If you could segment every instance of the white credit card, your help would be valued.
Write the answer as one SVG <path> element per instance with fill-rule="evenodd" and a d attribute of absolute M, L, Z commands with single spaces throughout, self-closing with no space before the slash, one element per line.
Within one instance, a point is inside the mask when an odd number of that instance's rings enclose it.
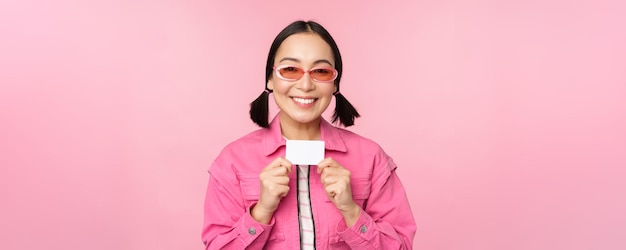
<path fill-rule="evenodd" d="M 324 159 L 325 151 L 324 145 L 325 147 L 324 141 L 312 140 L 286 140 L 286 159 L 290 161 L 292 164 L 299 165 L 316 165 Z"/>

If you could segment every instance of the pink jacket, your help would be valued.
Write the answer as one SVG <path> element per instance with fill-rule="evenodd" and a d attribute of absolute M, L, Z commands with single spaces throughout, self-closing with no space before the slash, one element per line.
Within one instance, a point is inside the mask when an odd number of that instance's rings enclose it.
<path fill-rule="evenodd" d="M 360 217 L 352 227 L 348 228 L 340 213 L 326 195 L 316 170 L 310 172 L 310 194 L 315 230 L 316 249 L 412 249 L 412 244 L 416 229 L 415 222 L 403 187 L 395 172 L 396 166 L 390 157 L 374 142 L 349 131 L 334 127 L 322 118 L 321 127 L 321 139 L 325 141 L 326 157 L 331 157 L 350 171 L 353 198 L 362 208 Z M 267 129 L 259 129 L 233 142 L 225 147 L 209 169 L 210 177 L 206 194 L 202 239 L 208 249 L 299 249 L 299 230 L 295 171 L 291 172 L 290 192 L 281 202 L 269 225 L 260 224 L 250 216 L 250 208 L 258 201 L 260 193 L 259 174 L 264 167 L 277 157 L 285 155 L 285 141 L 281 133 L 277 115 Z"/>

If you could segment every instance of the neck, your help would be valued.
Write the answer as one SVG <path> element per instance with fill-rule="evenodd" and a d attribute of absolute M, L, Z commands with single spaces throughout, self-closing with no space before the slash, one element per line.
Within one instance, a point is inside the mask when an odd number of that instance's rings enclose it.
<path fill-rule="evenodd" d="M 320 126 L 321 118 L 316 119 L 316 120 L 309 123 L 300 123 L 287 118 L 285 119 L 281 116 L 280 122 L 282 135 L 289 140 L 321 140 L 321 131 Z"/>

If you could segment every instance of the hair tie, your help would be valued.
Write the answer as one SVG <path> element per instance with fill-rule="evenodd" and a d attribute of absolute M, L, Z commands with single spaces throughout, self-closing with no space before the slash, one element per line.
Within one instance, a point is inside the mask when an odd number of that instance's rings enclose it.
<path fill-rule="evenodd" d="M 265 93 L 269 94 L 273 91 L 268 90 L 270 89 L 265 89 L 264 91 Z"/>

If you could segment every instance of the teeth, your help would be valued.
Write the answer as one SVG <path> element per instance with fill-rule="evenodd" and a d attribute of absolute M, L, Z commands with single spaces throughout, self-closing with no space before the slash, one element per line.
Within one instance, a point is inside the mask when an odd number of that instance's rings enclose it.
<path fill-rule="evenodd" d="M 294 100 L 299 103 L 305 104 L 309 104 L 315 101 L 315 99 L 308 99 L 293 97 Z"/>

